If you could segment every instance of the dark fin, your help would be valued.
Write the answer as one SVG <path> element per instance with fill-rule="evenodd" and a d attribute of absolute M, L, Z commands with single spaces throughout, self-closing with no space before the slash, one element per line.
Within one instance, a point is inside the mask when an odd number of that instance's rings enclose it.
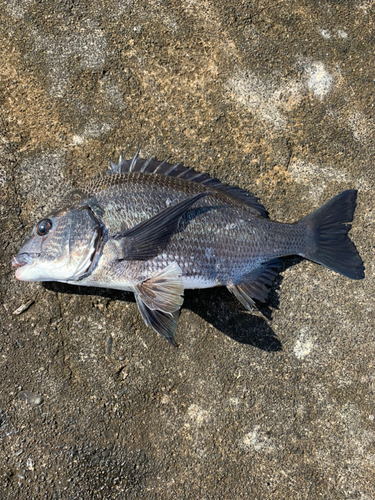
<path fill-rule="evenodd" d="M 184 290 L 182 282 L 182 273 L 181 269 L 175 261 L 162 270 L 156 273 L 150 278 L 140 284 L 135 286 L 138 297 L 150 310 L 157 310 L 166 313 L 171 313 L 177 311 L 181 306 L 183 302 L 183 296 Z"/>
<path fill-rule="evenodd" d="M 120 173 L 120 169 L 119 165 L 115 164 L 110 158 L 109 160 L 109 169 L 107 166 L 107 173 L 110 175 L 114 174 L 118 174 Z"/>
<path fill-rule="evenodd" d="M 139 148 L 134 156 L 131 160 L 123 160 L 121 153 L 118 165 L 110 161 L 110 174 L 125 173 L 141 173 L 163 175 L 180 178 L 189 181 L 197 183 L 226 192 L 230 196 L 242 202 L 256 210 L 263 217 L 268 218 L 268 213 L 257 197 L 253 194 L 236 186 L 229 186 L 222 183 L 217 179 L 211 177 L 205 173 L 201 174 L 192 168 L 185 167 L 182 163 L 175 165 L 167 163 L 167 159 L 161 162 L 151 158 L 147 160 L 139 157 Z"/>
<path fill-rule="evenodd" d="M 165 313 L 161 311 L 156 310 L 152 310 L 146 306 L 136 292 L 135 296 L 138 307 L 144 321 L 146 325 L 150 327 L 157 333 L 163 337 L 174 346 L 177 347 L 177 345 L 173 338 L 177 327 L 179 316 L 179 310 L 172 313 Z"/>
<path fill-rule="evenodd" d="M 250 288 L 249 291 L 247 285 L 248 284 L 244 283 L 240 285 L 228 285 L 227 287 L 229 291 L 235 295 L 235 296 L 244 307 L 250 311 L 252 311 L 254 307 L 255 303 L 253 299 L 251 298 L 251 294 L 252 292 Z"/>
<path fill-rule="evenodd" d="M 357 190 L 346 190 L 336 196 L 312 213 L 302 219 L 299 224 L 306 226 L 308 238 L 306 248 L 300 255 L 310 260 L 320 264 L 332 270 L 349 278 L 358 280 L 364 278 L 364 268 L 363 263 L 354 244 L 349 238 L 348 233 L 351 227 L 348 223 L 352 221 L 356 205 Z"/>
<path fill-rule="evenodd" d="M 254 299 L 265 302 L 269 292 L 273 281 L 278 274 L 280 268 L 282 263 L 280 259 L 276 259 L 263 264 L 257 269 L 250 274 L 245 276 L 242 283 L 234 285 L 230 285 L 227 287 L 236 297 L 241 303 L 245 307 L 250 311 L 252 311 L 255 304 Z"/>
<path fill-rule="evenodd" d="M 182 215 L 187 211 L 201 198 L 213 194 L 207 191 L 186 199 L 174 205 L 167 208 L 156 215 L 138 224 L 122 233 L 118 233 L 111 238 L 119 241 L 119 260 L 148 260 L 157 256 L 167 244 L 171 236 L 175 231 Z"/>
<path fill-rule="evenodd" d="M 247 191 L 236 186 L 227 186 L 223 185 L 219 189 L 225 192 L 234 198 L 239 199 L 247 205 L 255 209 L 259 212 L 261 216 L 265 218 L 269 218 L 268 212 L 262 204 L 260 203 L 258 198 L 253 194 Z"/>
<path fill-rule="evenodd" d="M 138 148 L 134 156 L 131 161 L 129 168 L 129 172 L 132 172 L 134 168 L 139 157 L 140 148 Z M 121 170 L 121 165 L 122 161 L 121 160 L 119 162 L 120 168 Z"/>

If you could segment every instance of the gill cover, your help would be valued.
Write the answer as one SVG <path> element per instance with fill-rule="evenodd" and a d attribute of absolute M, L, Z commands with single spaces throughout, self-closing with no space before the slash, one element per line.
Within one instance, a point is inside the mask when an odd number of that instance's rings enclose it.
<path fill-rule="evenodd" d="M 50 217 L 39 222 L 34 228 L 31 236 L 24 244 L 13 261 L 13 265 L 17 267 L 16 278 L 25 281 L 78 281 L 89 275 L 96 266 L 101 255 L 103 247 L 107 237 L 107 232 L 104 225 L 94 213 L 88 205 L 83 207 L 63 210 Z"/>

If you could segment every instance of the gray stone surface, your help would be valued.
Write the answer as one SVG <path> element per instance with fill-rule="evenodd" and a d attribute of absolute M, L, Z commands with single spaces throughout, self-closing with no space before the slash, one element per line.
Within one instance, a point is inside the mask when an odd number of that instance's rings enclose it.
<path fill-rule="evenodd" d="M 329 499 L 374 500 L 375 447 L 374 216 L 374 66 L 374 1 L 297 1 L 179 0 L 163 1 L 12 0 L 1 3 L 0 84 L 0 222 L 1 292 L 0 317 L 0 492 L 3 499 Z M 9 262 L 37 219 L 55 205 L 72 185 L 104 171 L 108 157 L 116 158 L 121 148 L 132 154 L 139 145 L 143 155 L 165 156 L 257 193 L 276 220 L 295 221 L 345 188 L 359 188 L 358 206 L 351 234 L 365 262 L 367 279 L 356 283 L 307 261 L 288 259 L 266 307 L 251 316 L 224 290 L 188 291 L 177 334 L 177 350 L 144 326 L 130 293 L 16 282 Z M 25 303 L 24 312 L 12 314 Z"/>

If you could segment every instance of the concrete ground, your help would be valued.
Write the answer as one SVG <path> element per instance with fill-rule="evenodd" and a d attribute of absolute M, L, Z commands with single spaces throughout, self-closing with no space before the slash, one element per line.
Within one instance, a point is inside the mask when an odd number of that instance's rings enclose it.
<path fill-rule="evenodd" d="M 3 2 L 0 15 L 0 251 L 1 263 L 0 348 L 0 489 L 3 500 L 58 499 L 224 499 L 322 499 L 375 500 L 375 450 L 374 213 L 374 94 L 375 88 L 374 1 L 171 0 L 167 1 L 10 0 Z M 358 189 L 358 204 L 351 234 L 366 266 L 366 280 L 353 281 L 303 259 L 286 259 L 267 304 L 251 316 L 226 290 L 187 291 L 176 337 L 179 349 L 173 348 L 144 325 L 131 293 L 49 284 L 18 282 L 9 263 L 37 220 L 56 207 L 71 187 L 103 172 L 109 157 L 116 159 L 121 148 L 131 156 L 140 145 L 142 156 L 166 157 L 258 194 L 274 220 L 295 221 L 346 188 Z"/>

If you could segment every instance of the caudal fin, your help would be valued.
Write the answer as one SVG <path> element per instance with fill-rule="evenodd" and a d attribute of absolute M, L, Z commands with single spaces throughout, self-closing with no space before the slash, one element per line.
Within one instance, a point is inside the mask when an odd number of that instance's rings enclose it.
<path fill-rule="evenodd" d="M 346 190 L 336 196 L 312 213 L 302 219 L 299 223 L 306 226 L 308 237 L 305 251 L 300 255 L 310 260 L 323 265 L 328 268 L 349 278 L 358 280 L 364 278 L 364 265 L 354 244 L 349 238 L 348 233 L 351 227 L 350 223 L 353 219 L 356 204 L 357 190 Z"/>

